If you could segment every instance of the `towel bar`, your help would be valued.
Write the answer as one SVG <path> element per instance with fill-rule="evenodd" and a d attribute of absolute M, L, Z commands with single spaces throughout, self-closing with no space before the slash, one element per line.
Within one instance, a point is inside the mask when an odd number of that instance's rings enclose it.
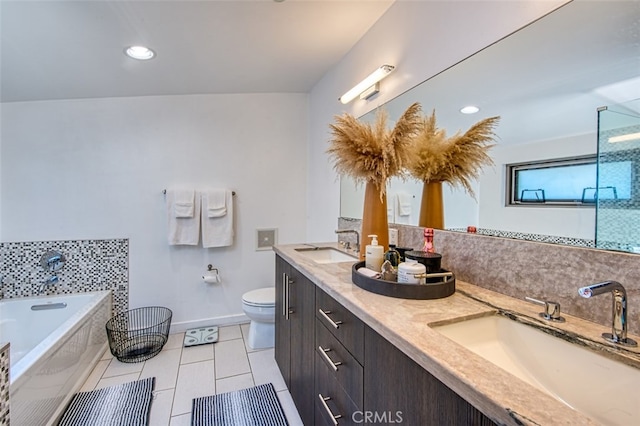
<path fill-rule="evenodd" d="M 166 191 L 168 190 L 164 189 L 163 189 L 162 193 L 165 194 L 166 194 Z M 235 196 L 236 194 L 236 192 L 234 191 L 232 191 L 232 195 Z"/>

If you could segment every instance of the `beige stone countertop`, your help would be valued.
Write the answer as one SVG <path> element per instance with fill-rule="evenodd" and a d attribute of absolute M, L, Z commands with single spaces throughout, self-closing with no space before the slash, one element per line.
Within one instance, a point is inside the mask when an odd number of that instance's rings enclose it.
<path fill-rule="evenodd" d="M 519 321 L 528 323 L 537 327 L 558 330 L 565 340 L 573 340 L 608 356 L 640 368 L 640 348 L 626 349 L 604 342 L 600 333 L 610 331 L 607 327 L 565 314 L 566 323 L 551 323 L 537 316 L 542 307 L 525 301 L 517 299 L 457 280 L 455 294 L 446 298 L 433 300 L 415 300 L 387 297 L 364 290 L 351 282 L 351 262 L 318 264 L 294 249 L 313 246 L 338 248 L 337 243 L 282 244 L 273 248 L 275 252 L 294 266 L 303 274 L 430 373 L 497 423 L 509 425 L 579 425 L 599 424 L 594 420 L 578 412 L 435 331 L 429 325 L 442 324 L 492 314 L 499 310 L 516 313 Z M 640 337 L 629 336 L 639 341 Z"/>

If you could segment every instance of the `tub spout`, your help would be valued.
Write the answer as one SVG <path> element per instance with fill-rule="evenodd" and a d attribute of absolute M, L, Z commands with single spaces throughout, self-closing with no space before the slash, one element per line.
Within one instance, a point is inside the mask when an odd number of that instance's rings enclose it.
<path fill-rule="evenodd" d="M 627 300 L 626 291 L 620 283 L 615 281 L 606 281 L 579 288 L 578 292 L 582 297 L 587 298 L 610 292 L 611 292 L 613 297 L 612 302 L 612 332 L 601 334 L 604 339 L 617 344 L 634 347 L 637 346 L 637 342 L 627 337 Z"/>
<path fill-rule="evenodd" d="M 43 293 L 45 288 L 54 284 L 58 282 L 59 279 L 58 279 L 57 275 L 53 275 L 46 280 L 42 283 L 40 285 L 38 288 L 37 293 L 39 295 Z"/>

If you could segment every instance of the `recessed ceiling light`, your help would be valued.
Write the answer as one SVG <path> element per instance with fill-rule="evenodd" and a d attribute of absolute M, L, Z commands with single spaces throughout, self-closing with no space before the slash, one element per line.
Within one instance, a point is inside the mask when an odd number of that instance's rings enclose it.
<path fill-rule="evenodd" d="M 466 114 L 472 114 L 476 113 L 480 110 L 478 107 L 474 106 L 466 106 L 460 109 L 460 111 L 461 113 Z"/>
<path fill-rule="evenodd" d="M 143 60 L 147 60 L 152 59 L 155 55 L 154 51 L 144 46 L 131 46 L 125 49 L 125 54 L 130 57 L 134 59 Z"/>

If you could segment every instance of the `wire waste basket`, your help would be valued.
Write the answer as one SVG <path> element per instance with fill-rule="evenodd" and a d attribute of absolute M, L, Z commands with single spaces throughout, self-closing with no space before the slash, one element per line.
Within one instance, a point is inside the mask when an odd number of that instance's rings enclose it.
<path fill-rule="evenodd" d="M 106 330 L 111 353 L 121 362 L 130 363 L 141 362 L 151 358 L 158 354 L 166 342 L 168 338 L 172 316 L 172 311 L 164 307 L 153 306 L 134 309 L 118 314 L 106 322 Z"/>

